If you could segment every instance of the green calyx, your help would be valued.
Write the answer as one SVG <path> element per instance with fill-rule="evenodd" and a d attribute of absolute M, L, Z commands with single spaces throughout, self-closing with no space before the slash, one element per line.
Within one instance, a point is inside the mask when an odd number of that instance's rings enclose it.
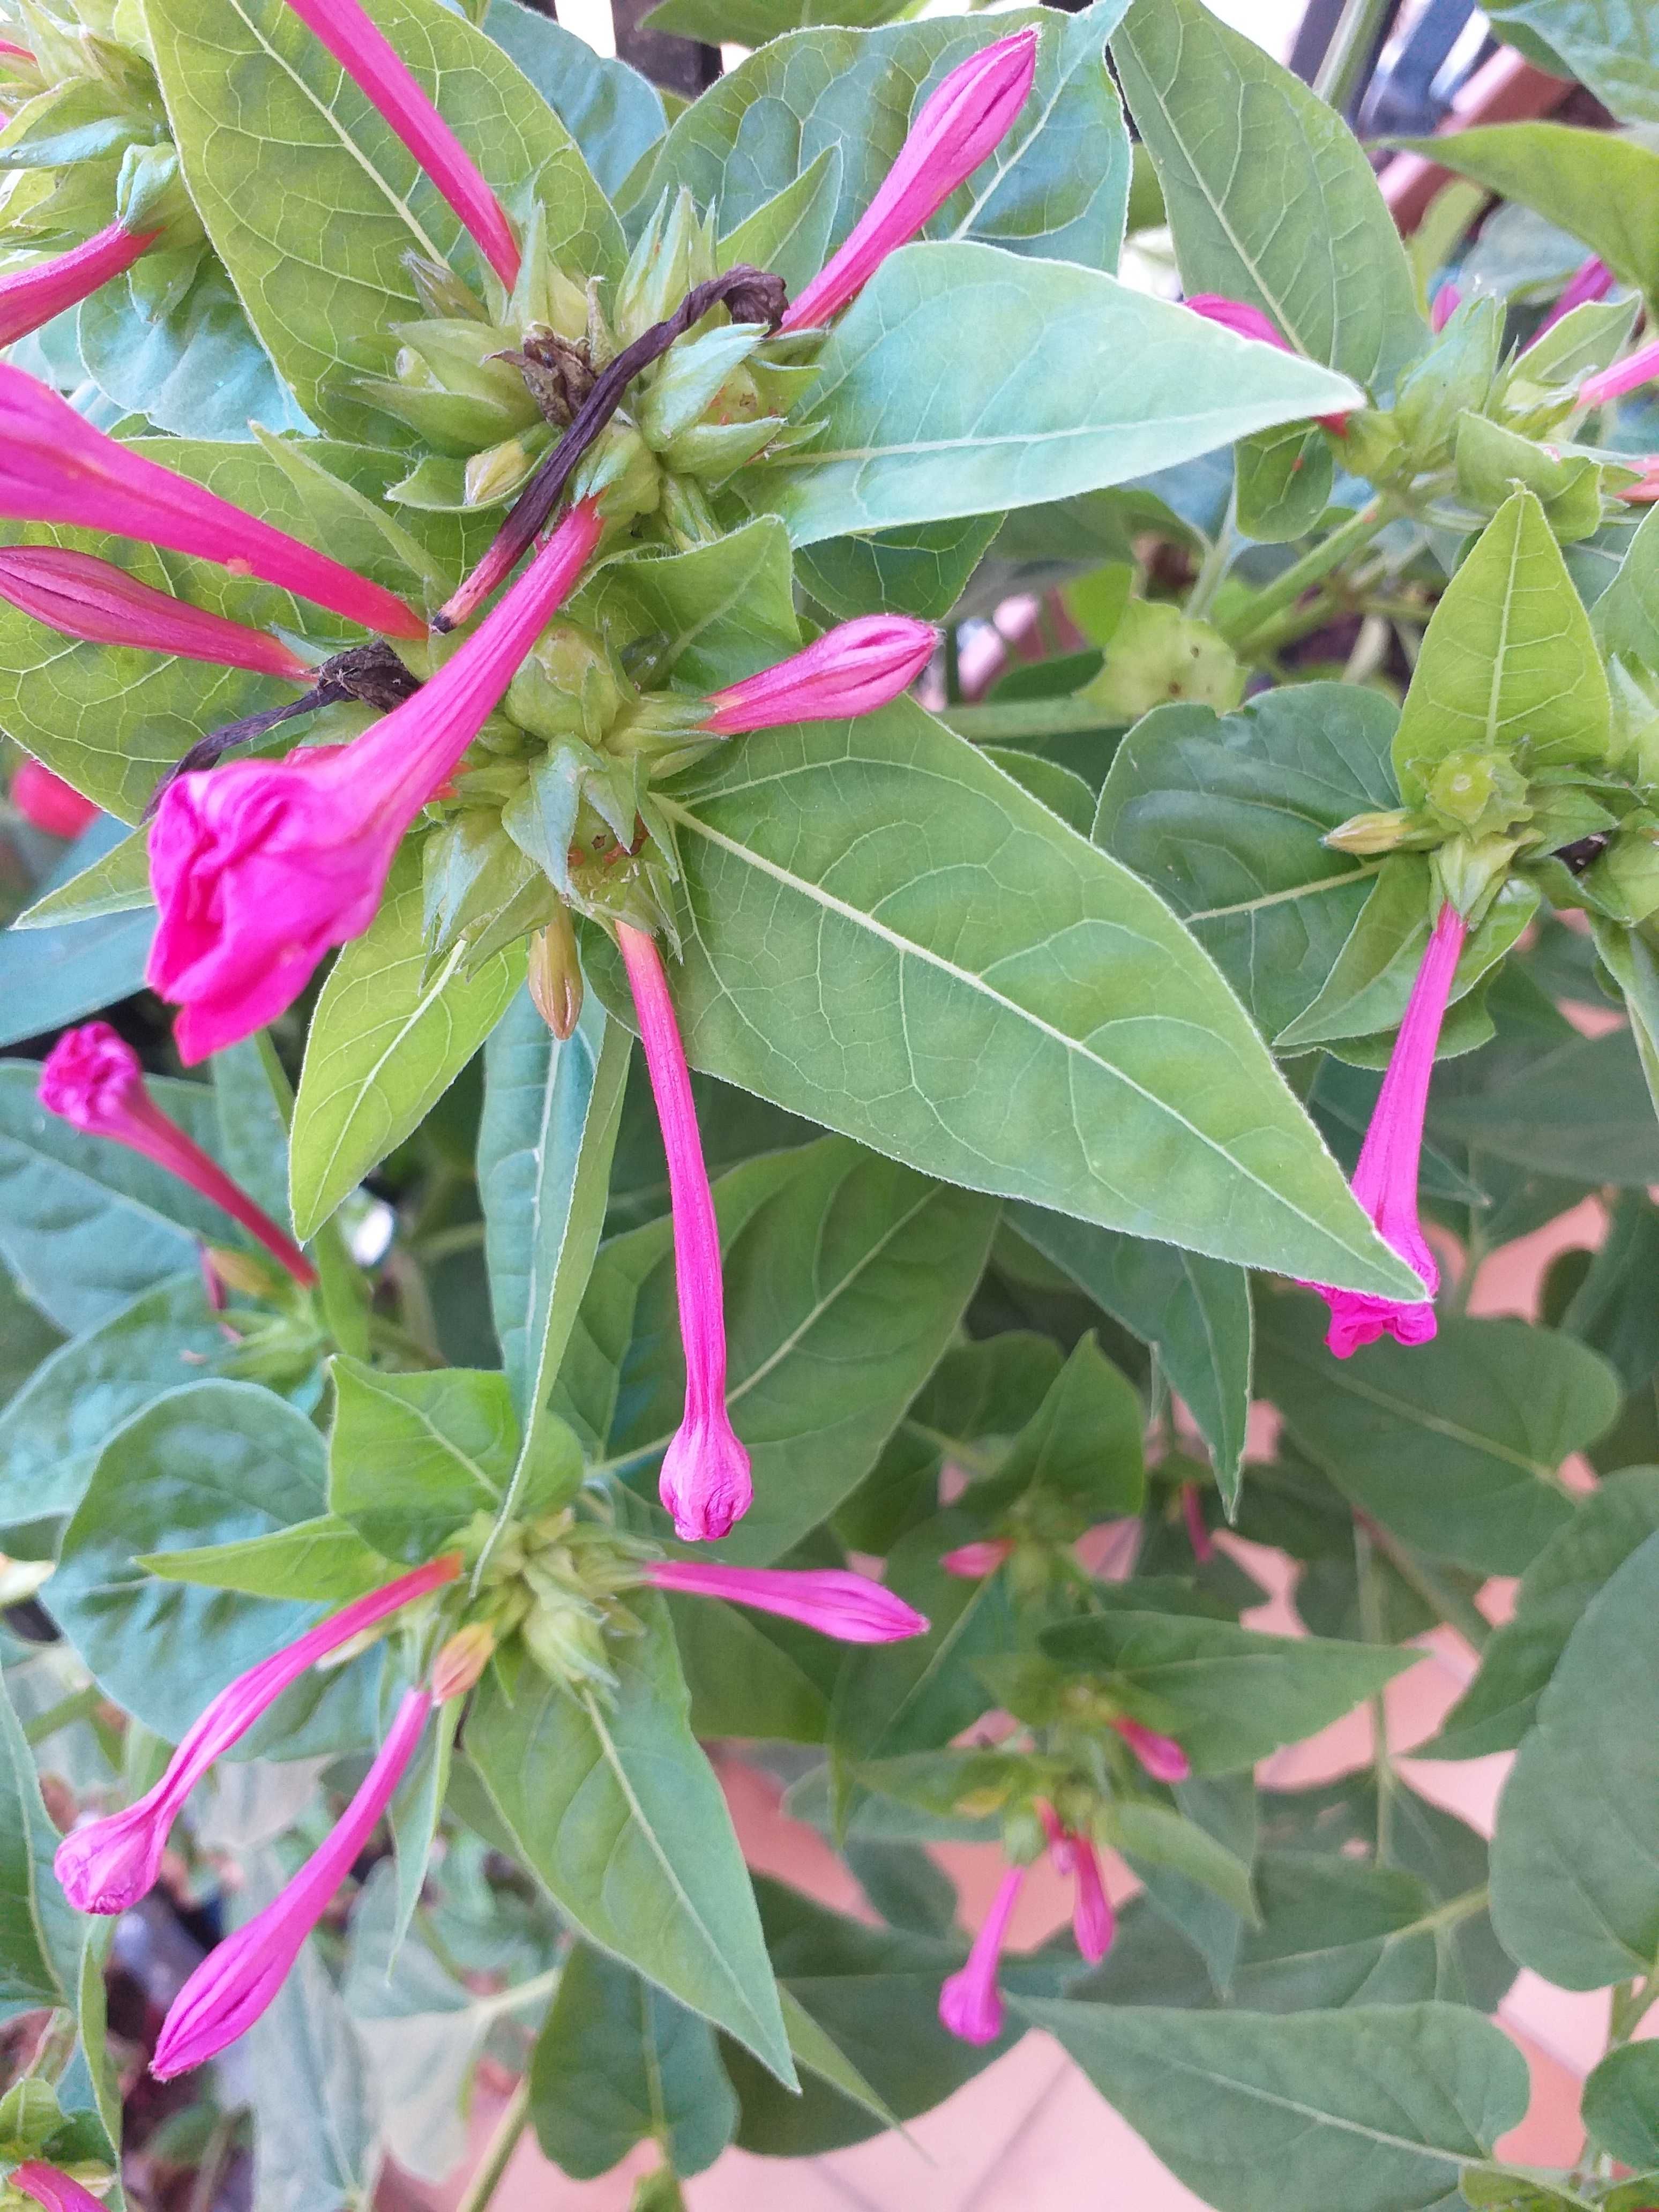
<path fill-rule="evenodd" d="M 655 1554 L 655 1547 L 619 1534 L 599 1522 L 582 1520 L 568 1507 L 531 1522 L 516 1522 L 495 1538 L 491 1517 L 483 1513 L 460 1534 L 457 1547 L 470 1565 L 488 1551 L 474 1617 L 489 1630 L 509 1668 L 514 1662 L 508 1640 L 517 1637 L 520 1650 L 556 1683 L 610 1690 L 617 1682 L 607 1647 L 610 1638 L 642 1635 L 644 1625 L 624 1601 L 642 1582 L 641 1562 Z"/>

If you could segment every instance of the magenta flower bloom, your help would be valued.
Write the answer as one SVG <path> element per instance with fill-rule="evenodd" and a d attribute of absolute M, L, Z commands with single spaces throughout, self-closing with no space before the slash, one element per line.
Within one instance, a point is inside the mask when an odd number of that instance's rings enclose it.
<path fill-rule="evenodd" d="M 94 428 L 64 400 L 15 367 L 0 363 L 0 514 L 21 520 L 106 531 L 218 563 L 237 574 L 255 576 L 368 628 L 395 637 L 425 638 L 428 626 L 401 599 L 164 466 L 141 456 Z"/>
<path fill-rule="evenodd" d="M 100 809 L 37 761 L 26 757 L 13 775 L 9 796 L 17 811 L 36 829 L 61 838 L 74 838 L 99 816 Z"/>
<path fill-rule="evenodd" d="M 1187 1780 L 1191 1773 L 1190 1762 L 1178 1741 L 1129 1718 L 1116 1718 L 1110 1724 L 1129 1747 L 1150 1778 L 1170 1785 Z"/>
<path fill-rule="evenodd" d="M 84 1133 L 125 1145 L 169 1170 L 240 1223 L 303 1288 L 317 1282 L 316 1272 L 298 1247 L 154 1100 L 148 1091 L 137 1055 L 108 1024 L 97 1020 L 64 1033 L 54 1045 L 42 1069 L 37 1096 L 46 1109 Z"/>
<path fill-rule="evenodd" d="M 1295 350 L 1263 309 L 1218 295 L 1200 294 L 1187 296 L 1182 304 L 1206 320 L 1213 322 L 1243 337 L 1288 352 Z M 1338 413 L 1314 418 L 1323 427 L 1339 437 L 1346 435 L 1347 414 Z"/>
<path fill-rule="evenodd" d="M 1576 399 L 1581 409 L 1602 405 L 1659 377 L 1659 340 L 1654 340 L 1610 368 L 1584 379 L 1577 388 Z"/>
<path fill-rule="evenodd" d="M 1438 1289 L 1438 1269 L 1419 1225 L 1417 1190 L 1426 1106 L 1437 1042 L 1468 928 L 1463 916 L 1448 902 L 1440 908 L 1401 1025 L 1360 1154 L 1351 1188 L 1387 1243 L 1419 1275 L 1431 1299 Z M 1432 1340 L 1437 1328 L 1432 1304 L 1410 1304 L 1316 1284 L 1332 1310 L 1326 1345 L 1334 1356 L 1343 1358 L 1387 1333 L 1407 1346 Z"/>
<path fill-rule="evenodd" d="M 882 185 L 842 246 L 786 312 L 780 327 L 785 331 L 823 325 L 858 294 L 885 258 L 919 233 L 948 198 L 996 149 L 1030 94 L 1038 43 L 1035 28 L 1028 28 L 982 50 L 949 73 L 924 103 Z"/>
<path fill-rule="evenodd" d="M 191 1064 L 263 1027 L 294 1001 L 325 951 L 360 934 L 373 921 L 392 859 L 408 826 L 455 769 L 545 624 L 574 586 L 600 533 L 593 502 L 573 508 L 510 591 L 446 664 L 419 690 L 349 745 L 303 749 L 278 762 L 243 761 L 179 777 L 167 787 L 150 830 L 151 881 L 161 915 L 146 975 L 151 987 L 182 1007 L 175 1034 L 183 1059 Z"/>
<path fill-rule="evenodd" d="M 117 221 L 79 246 L 0 278 L 0 345 L 9 344 L 39 328 L 131 266 L 154 244 L 160 234 L 157 230 L 134 233 Z"/>
<path fill-rule="evenodd" d="M 150 2069 L 156 2080 L 167 2081 L 208 2061 L 254 2024 L 275 1999 L 301 1947 L 371 1837 L 419 1745 L 433 1703 L 430 1691 L 419 1687 L 406 1693 L 385 1742 L 359 1790 L 325 1841 L 270 1904 L 211 1951 L 186 1981 L 165 2019 Z"/>
<path fill-rule="evenodd" d="M 938 639 L 932 626 L 908 617 L 876 615 L 837 624 L 811 645 L 781 662 L 711 696 L 706 734 L 726 737 L 793 723 L 854 717 L 877 710 L 908 689 L 932 659 Z"/>
<path fill-rule="evenodd" d="M 791 1619 L 837 1640 L 861 1644 L 883 1643 L 927 1633 L 928 1620 L 886 1588 L 863 1575 L 840 1570 L 794 1570 L 751 1568 L 722 1564 L 662 1560 L 651 1563 L 645 1571 L 650 1583 L 659 1589 L 720 1599 Z"/>
<path fill-rule="evenodd" d="M 1015 1546 L 1007 1539 L 987 1539 L 967 1543 L 942 1555 L 939 1563 L 945 1571 L 959 1578 L 981 1581 L 993 1573 L 1011 1557 Z"/>
<path fill-rule="evenodd" d="M 357 0 L 288 0 L 293 9 L 378 111 L 445 198 L 497 277 L 510 293 L 516 283 L 520 266 L 520 252 L 505 211 L 466 150 L 394 48 Z"/>
<path fill-rule="evenodd" d="M 1006 2014 L 997 1980 L 1001 1952 L 1006 1941 L 1007 1927 L 1024 1881 L 1026 1869 L 1014 1865 L 1006 1871 L 988 1914 L 975 1940 L 966 1966 L 944 1981 L 939 2000 L 939 2016 L 945 2027 L 960 2039 L 979 2045 L 994 2041 L 1002 2032 Z"/>
<path fill-rule="evenodd" d="M 55 2168 L 33 2160 L 14 2167 L 8 2179 L 12 2187 L 32 2198 L 47 2212 L 105 2212 L 98 2199 L 75 2180 Z"/>
<path fill-rule="evenodd" d="M 60 633 L 82 641 L 150 650 L 247 670 L 301 684 L 312 681 L 313 671 L 276 636 L 196 607 L 140 580 L 113 564 L 88 554 L 58 546 L 0 547 L 0 598 Z"/>
<path fill-rule="evenodd" d="M 749 1455 L 732 1429 L 726 1405 L 726 1350 L 720 1249 L 716 1219 L 699 1135 L 687 1064 L 660 955 L 650 935 L 623 922 L 616 933 L 634 997 L 668 1164 L 678 1303 L 687 1378 L 684 1419 L 665 1455 L 659 1482 L 660 1501 L 672 1516 L 677 1536 L 687 1542 L 722 1538 L 747 1510 L 752 1498 Z"/>
<path fill-rule="evenodd" d="M 1613 288 L 1615 280 L 1610 269 L 1597 257 L 1591 256 L 1580 265 L 1529 343 L 1534 343 L 1558 322 L 1577 307 L 1603 300 Z"/>
<path fill-rule="evenodd" d="M 448 1553 L 353 1601 L 239 1677 L 213 1699 L 180 1742 L 160 1782 L 128 1808 L 71 1830 L 58 1847 L 53 1867 L 64 1893 L 78 1911 L 105 1915 L 124 1911 L 154 1887 L 173 1820 L 195 1786 L 284 1692 L 314 1664 L 382 1620 L 458 1577 L 459 1555 Z"/>

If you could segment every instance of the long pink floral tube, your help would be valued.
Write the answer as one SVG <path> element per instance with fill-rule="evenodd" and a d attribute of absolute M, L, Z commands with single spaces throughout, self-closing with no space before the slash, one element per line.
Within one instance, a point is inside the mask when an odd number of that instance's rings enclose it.
<path fill-rule="evenodd" d="M 974 1942 L 966 1965 L 943 1983 L 938 2011 L 942 2025 L 960 2039 L 981 2045 L 994 2041 L 1003 2030 L 1006 2011 L 997 1983 L 1000 1958 L 1009 1924 L 1027 1869 L 1017 1865 L 1006 1871 L 990 1910 Z"/>
<path fill-rule="evenodd" d="M 82 245 L 0 278 L 0 345 L 6 345 L 38 329 L 134 264 L 161 235 L 157 231 L 133 232 L 117 221 Z"/>
<path fill-rule="evenodd" d="M 191 605 L 148 584 L 98 556 L 60 546 L 0 547 L 0 599 L 60 633 L 79 640 L 166 653 L 250 671 L 301 684 L 312 682 L 315 672 L 278 637 Z"/>
<path fill-rule="evenodd" d="M 663 1590 L 715 1598 L 791 1619 L 837 1640 L 852 1643 L 883 1643 L 926 1633 L 929 1621 L 894 1593 L 865 1576 L 842 1570 L 792 1570 L 744 1567 L 721 1563 L 660 1560 L 645 1569 L 650 1583 Z"/>

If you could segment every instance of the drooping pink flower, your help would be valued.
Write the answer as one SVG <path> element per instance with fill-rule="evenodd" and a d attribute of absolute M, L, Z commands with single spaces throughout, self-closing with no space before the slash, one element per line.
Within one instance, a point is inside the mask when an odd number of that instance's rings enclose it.
<path fill-rule="evenodd" d="M 291 1238 L 155 1103 L 148 1091 L 137 1054 L 107 1023 L 95 1021 L 66 1032 L 55 1043 L 43 1067 L 37 1096 L 46 1109 L 84 1133 L 125 1146 L 167 1170 L 239 1222 L 303 1288 L 315 1285 L 316 1271 Z"/>
<path fill-rule="evenodd" d="M 1581 408 L 1599 407 L 1659 377 L 1659 339 L 1655 339 L 1608 368 L 1585 378 L 1577 387 L 1575 402 Z"/>
<path fill-rule="evenodd" d="M 924 103 L 882 185 L 842 246 L 785 313 L 780 327 L 785 331 L 822 326 L 857 295 L 886 256 L 916 235 L 948 198 L 999 146 L 1032 88 L 1037 48 L 1036 31 L 1029 27 L 981 51 L 949 73 Z"/>
<path fill-rule="evenodd" d="M 395 637 L 425 638 L 428 626 L 414 611 L 393 594 L 177 473 L 134 452 L 98 430 L 57 394 L 15 367 L 0 363 L 0 514 L 20 520 L 106 531 L 218 563 L 237 574 L 255 576 L 368 628 Z"/>
<path fill-rule="evenodd" d="M 32 2198 L 47 2212 L 105 2212 L 99 2200 L 70 2176 L 38 2160 L 28 2160 L 15 2167 L 8 2178 L 12 2187 Z"/>
<path fill-rule="evenodd" d="M 732 1429 L 726 1404 L 726 1351 L 720 1245 L 684 1053 L 660 954 L 650 935 L 623 922 L 616 932 L 635 1004 L 669 1172 L 679 1316 L 687 1376 L 684 1417 L 663 1460 L 659 1493 L 683 1542 L 722 1538 L 747 1510 L 752 1498 L 749 1455 Z"/>
<path fill-rule="evenodd" d="M 1257 307 L 1218 295 L 1200 294 L 1188 296 L 1182 303 L 1192 312 L 1244 337 L 1289 352 L 1296 350 L 1268 315 Z M 1313 418 L 1339 438 L 1346 434 L 1347 416 L 1345 411 Z"/>
<path fill-rule="evenodd" d="M 191 1064 L 264 1026 L 294 1001 L 325 951 L 360 934 L 373 920 L 395 851 L 410 823 L 450 776 L 545 624 L 574 586 L 600 533 L 593 501 L 573 507 L 512 589 L 422 688 L 349 745 L 304 749 L 279 762 L 240 762 L 178 777 L 165 790 L 149 835 L 150 876 L 161 915 L 146 975 L 151 987 L 182 1007 L 174 1035 L 183 1058 Z"/>
<path fill-rule="evenodd" d="M 1191 1480 L 1182 1483 L 1180 1493 L 1182 1510 L 1190 1544 L 1196 1561 L 1200 1565 L 1207 1563 L 1214 1555 L 1214 1545 L 1205 1520 L 1202 1502 L 1198 1485 Z"/>
<path fill-rule="evenodd" d="M 1111 1725 L 1128 1746 L 1148 1776 L 1154 1780 L 1170 1784 L 1185 1781 L 1190 1777 L 1190 1761 L 1177 1741 L 1131 1719 L 1121 1717 L 1113 1720 Z"/>
<path fill-rule="evenodd" d="M 274 2001 L 301 1947 L 370 1838 L 416 1750 L 432 1708 L 431 1692 L 419 1687 L 406 1693 L 385 1742 L 359 1790 L 325 1842 L 269 1905 L 213 1949 L 188 1978 L 166 2017 L 149 2069 L 157 2080 L 167 2081 L 206 2062 L 252 2027 Z"/>
<path fill-rule="evenodd" d="M 133 232 L 118 220 L 82 245 L 0 278 L 0 345 L 9 344 L 39 328 L 134 264 L 161 235 L 158 230 Z"/>
<path fill-rule="evenodd" d="M 1592 256 L 1583 262 L 1528 344 L 1534 343 L 1557 323 L 1579 306 L 1603 300 L 1613 288 L 1615 280 L 1610 269 L 1597 257 Z"/>
<path fill-rule="evenodd" d="M 1431 1302 L 1416 1304 L 1319 1285 L 1313 1285 L 1332 1310 L 1326 1346 L 1342 1359 L 1387 1333 L 1407 1346 L 1432 1340 L 1437 1328 L 1432 1299 L 1438 1288 L 1438 1268 L 1421 1231 L 1418 1209 L 1418 1180 L 1428 1095 L 1438 1038 L 1468 929 L 1462 915 L 1449 902 L 1441 906 L 1400 1028 L 1352 1180 L 1352 1192 L 1386 1242 L 1420 1276 Z"/>
<path fill-rule="evenodd" d="M 716 1598 L 786 1617 L 842 1642 L 871 1644 L 898 1640 L 927 1632 L 928 1620 L 895 1594 L 864 1575 L 840 1570 L 796 1570 L 752 1568 L 723 1564 L 661 1560 L 651 1563 L 645 1571 L 649 1582 L 659 1589 Z"/>
<path fill-rule="evenodd" d="M 60 546 L 0 547 L 0 598 L 60 633 L 86 641 L 149 650 L 247 670 L 301 684 L 312 682 L 314 672 L 278 637 L 191 605 L 94 556 Z"/>
<path fill-rule="evenodd" d="M 214 1698 L 182 1740 L 159 1783 L 130 1808 L 73 1829 L 58 1845 L 53 1868 L 69 1900 L 81 1911 L 109 1916 L 126 1910 L 155 1884 L 173 1820 L 191 1793 L 216 1760 L 225 1754 L 291 1685 L 317 1662 L 382 1620 L 458 1577 L 461 1564 L 459 1554 L 447 1554 L 358 1599 L 240 1676 Z"/>
<path fill-rule="evenodd" d="M 999 1966 L 1009 1923 L 1024 1879 L 1026 1869 L 1015 1865 L 1006 1871 L 988 1914 L 975 1937 L 965 1966 L 943 1983 L 938 2015 L 947 2030 L 962 2040 L 981 2045 L 994 2041 L 1002 2032 L 1006 2013 L 998 1985 Z"/>
<path fill-rule="evenodd" d="M 981 1580 L 992 1574 L 1011 1557 L 1015 1547 L 1011 1539 L 988 1539 L 969 1542 L 942 1555 L 939 1563 L 945 1572 L 962 1579 Z"/>
<path fill-rule="evenodd" d="M 1115 1932 L 1115 1916 L 1104 1887 L 1098 1856 L 1091 1838 L 1065 1828 L 1051 1805 L 1039 1800 L 1036 1808 L 1047 1836 L 1050 1860 L 1057 1874 L 1074 1879 L 1073 1932 L 1081 1955 L 1091 1964 L 1098 1964 L 1110 1948 Z"/>
<path fill-rule="evenodd" d="M 1442 331 L 1462 301 L 1462 289 L 1455 283 L 1449 281 L 1439 287 L 1431 304 L 1430 319 L 1431 330 L 1437 334 Z"/>
<path fill-rule="evenodd" d="M 288 0 L 289 4 L 383 118 L 445 198 L 501 283 L 511 292 L 521 267 L 520 249 L 506 213 L 471 156 L 386 37 L 357 0 Z"/>
<path fill-rule="evenodd" d="M 938 639 L 931 625 L 904 617 L 875 616 L 854 619 L 836 626 L 811 645 L 781 662 L 711 695 L 705 734 L 729 736 L 799 722 L 849 718 L 873 712 L 906 690 L 932 659 Z"/>
<path fill-rule="evenodd" d="M 99 808 L 42 764 L 27 757 L 20 763 L 13 775 L 9 798 L 18 812 L 34 827 L 48 834 L 65 839 L 75 837 L 99 816 Z"/>

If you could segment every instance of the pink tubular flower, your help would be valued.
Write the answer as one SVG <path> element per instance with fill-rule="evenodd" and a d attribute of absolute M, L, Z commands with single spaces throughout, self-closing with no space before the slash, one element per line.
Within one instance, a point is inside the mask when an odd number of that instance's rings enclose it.
<path fill-rule="evenodd" d="M 1073 1933 L 1080 1954 L 1091 1965 L 1098 1964 L 1109 1953 L 1115 1936 L 1115 1916 L 1105 1888 L 1098 1856 L 1092 1841 L 1083 1836 L 1073 1840 L 1073 1870 L 1076 1884 L 1073 1911 Z"/>
<path fill-rule="evenodd" d="M 396 637 L 425 638 L 427 624 L 398 597 L 95 428 L 60 397 L 14 366 L 0 364 L 0 514 L 21 520 L 106 531 L 218 563 L 240 575 L 254 575 L 368 628 Z"/>
<path fill-rule="evenodd" d="M 752 1498 L 749 1455 L 732 1429 L 726 1405 L 726 1352 L 720 1245 L 684 1054 L 660 955 L 649 934 L 623 922 L 616 933 L 633 994 L 667 1160 L 674 1238 L 676 1277 L 687 1378 L 684 1419 L 664 1457 L 659 1493 L 683 1542 L 722 1538 L 747 1510 Z"/>
<path fill-rule="evenodd" d="M 0 599 L 64 635 L 88 641 L 144 649 L 237 667 L 305 684 L 312 680 L 312 669 L 276 636 L 194 606 L 92 555 L 58 546 L 0 547 Z"/>
<path fill-rule="evenodd" d="M 1417 1190 L 1426 1104 L 1437 1042 L 1468 928 L 1463 918 L 1449 901 L 1440 909 L 1410 997 L 1360 1153 L 1351 1188 L 1387 1243 L 1420 1276 L 1431 1300 L 1438 1287 L 1438 1269 L 1419 1226 Z M 1437 1328 L 1432 1304 L 1410 1304 L 1316 1284 L 1332 1310 L 1326 1346 L 1340 1359 L 1388 1333 L 1407 1346 L 1432 1340 Z"/>
<path fill-rule="evenodd" d="M 844 243 L 784 314 L 780 328 L 786 331 L 823 325 L 857 295 L 884 258 L 919 233 L 945 201 L 996 149 L 1026 100 L 1034 78 L 1037 46 L 1036 29 L 1030 27 L 982 50 L 949 73 L 924 103 L 880 188 Z"/>
<path fill-rule="evenodd" d="M 927 1633 L 928 1620 L 895 1594 L 863 1575 L 840 1570 L 760 1569 L 721 1564 L 660 1560 L 645 1569 L 649 1582 L 659 1589 L 719 1599 L 789 1618 L 839 1641 L 864 1644 L 884 1643 Z"/>
<path fill-rule="evenodd" d="M 12 778 L 9 798 L 17 811 L 36 829 L 61 838 L 74 838 L 99 816 L 100 809 L 37 761 L 27 757 L 20 763 Z"/>
<path fill-rule="evenodd" d="M 908 617 L 875 615 L 847 622 L 834 627 L 812 644 L 779 664 L 712 695 L 706 735 L 730 736 L 793 723 L 854 717 L 875 711 L 903 692 L 930 662 L 937 643 L 932 626 Z"/>
<path fill-rule="evenodd" d="M 159 231 L 133 232 L 117 221 L 81 246 L 0 278 L 0 345 L 6 345 L 36 330 L 131 266 L 156 241 Z"/>
<path fill-rule="evenodd" d="M 509 292 L 516 283 L 520 266 L 520 250 L 506 213 L 471 156 L 394 48 L 357 0 L 288 0 L 291 7 L 370 101 L 429 178 L 477 244 L 486 262 Z"/>
<path fill-rule="evenodd" d="M 1014 1547 L 1011 1539 L 990 1539 L 974 1541 L 955 1548 L 940 1557 L 939 1565 L 945 1572 L 962 1579 L 981 1580 L 992 1574 L 1012 1556 Z"/>
<path fill-rule="evenodd" d="M 1129 1718 L 1117 1718 L 1110 1723 L 1133 1753 L 1146 1774 L 1153 1780 L 1171 1784 L 1187 1780 L 1190 1774 L 1190 1762 L 1180 1744 L 1173 1739 Z"/>
<path fill-rule="evenodd" d="M 1202 319 L 1217 324 L 1242 337 L 1288 352 L 1295 350 L 1263 309 L 1218 295 L 1200 294 L 1188 296 L 1182 304 Z M 1346 434 L 1347 416 L 1344 412 L 1314 418 L 1324 428 L 1340 437 Z"/>
<path fill-rule="evenodd" d="M 179 777 L 166 788 L 149 834 L 150 877 L 161 915 L 146 976 L 151 987 L 181 1006 L 175 1036 L 183 1058 L 191 1064 L 261 1028 L 292 1003 L 325 951 L 360 934 L 374 918 L 394 854 L 409 824 L 453 772 L 596 545 L 600 527 L 592 502 L 574 507 L 501 602 L 422 688 L 349 745 L 304 749 L 279 762 L 240 762 Z"/>
<path fill-rule="evenodd" d="M 55 2168 L 32 2160 L 15 2167 L 8 2178 L 12 2187 L 33 2199 L 46 2212 L 104 2212 L 99 2200 L 74 2179 Z"/>
<path fill-rule="evenodd" d="M 1182 1483 L 1180 1494 L 1182 1510 L 1190 1544 L 1196 1561 L 1200 1565 L 1207 1563 L 1214 1555 L 1214 1546 L 1206 1522 L 1198 1485 L 1191 1480 Z"/>
<path fill-rule="evenodd" d="M 38 1095 L 43 1106 L 83 1133 L 127 1146 L 173 1174 L 237 1220 L 303 1288 L 317 1281 L 316 1271 L 296 1245 L 149 1096 L 137 1055 L 108 1024 L 96 1021 L 64 1033 L 55 1044 L 42 1069 Z"/>
<path fill-rule="evenodd" d="M 1006 1872 L 986 1919 L 974 1942 L 966 1966 L 944 1981 L 939 2000 L 939 2016 L 945 2028 L 960 2039 L 979 2045 L 994 2041 L 1003 2030 L 1005 2012 L 996 1978 L 1009 1921 L 1024 1879 L 1025 1868 L 1015 1865 Z"/>
<path fill-rule="evenodd" d="M 204 2063 L 251 2027 L 272 2002 L 304 1942 L 373 1833 L 419 1745 L 433 1705 L 430 1691 L 415 1688 L 405 1695 L 384 1744 L 356 1796 L 325 1842 L 270 1905 L 210 1952 L 187 1980 L 167 2015 L 150 2067 L 155 2078 L 165 2081 Z"/>
<path fill-rule="evenodd" d="M 154 1887 L 173 1820 L 196 1785 L 285 1691 L 315 1663 L 392 1613 L 456 1577 L 460 1569 L 459 1555 L 447 1554 L 356 1601 L 240 1676 L 214 1698 L 180 1742 L 160 1782 L 132 1807 L 72 1830 L 58 1847 L 53 1867 L 64 1893 L 78 1911 L 105 1915 L 124 1911 Z"/>
<path fill-rule="evenodd" d="M 1608 368 L 1583 379 L 1577 387 L 1575 404 L 1581 408 L 1601 406 L 1659 377 L 1659 340 L 1655 340 Z"/>
<path fill-rule="evenodd" d="M 1436 293 L 1431 306 L 1430 316 L 1431 328 L 1437 335 L 1442 331 L 1462 303 L 1462 296 L 1461 287 L 1449 281 L 1441 286 Z"/>
<path fill-rule="evenodd" d="M 1534 343 L 1557 323 L 1577 307 L 1605 299 L 1615 282 L 1613 273 L 1599 258 L 1592 256 L 1582 264 L 1529 343 Z"/>

